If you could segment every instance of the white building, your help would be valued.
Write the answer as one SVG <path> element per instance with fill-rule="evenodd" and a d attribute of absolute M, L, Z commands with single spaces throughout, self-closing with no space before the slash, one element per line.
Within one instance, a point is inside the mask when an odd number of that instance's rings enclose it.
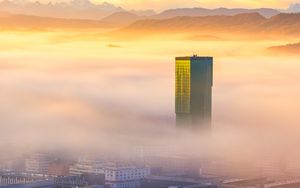
<path fill-rule="evenodd" d="M 77 163 L 76 163 L 71 166 L 70 165 L 69 173 L 70 175 L 74 175 L 91 174 L 104 174 L 103 167 L 102 163 L 96 161 L 84 159 L 79 159 Z"/>
<path fill-rule="evenodd" d="M 120 165 L 113 163 L 109 163 L 105 165 L 104 170 L 106 185 L 108 185 L 112 188 L 139 188 L 140 186 L 140 180 L 150 175 L 151 171 L 149 167 L 138 167 L 134 166 Z"/>
<path fill-rule="evenodd" d="M 26 170 L 28 173 L 39 174 L 47 174 L 50 161 L 47 155 L 38 153 L 40 154 L 35 154 L 31 155 L 27 160 L 26 158 L 25 164 Z"/>
<path fill-rule="evenodd" d="M 140 180 L 150 175 L 151 173 L 150 167 L 140 167 L 128 165 L 122 164 L 124 163 L 106 162 L 100 162 L 91 160 L 81 159 L 79 161 L 70 167 L 69 173 L 72 175 L 93 174 L 104 174 L 105 176 L 105 181 L 106 185 L 108 185 L 112 188 L 139 188 L 140 186 Z"/>

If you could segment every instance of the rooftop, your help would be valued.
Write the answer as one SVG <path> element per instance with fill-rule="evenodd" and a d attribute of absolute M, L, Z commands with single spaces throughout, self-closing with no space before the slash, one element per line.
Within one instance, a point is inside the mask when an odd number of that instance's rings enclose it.
<path fill-rule="evenodd" d="M 204 56 L 192 55 L 194 56 L 188 56 L 176 57 L 176 60 L 212 60 L 213 58 L 214 57 Z"/>

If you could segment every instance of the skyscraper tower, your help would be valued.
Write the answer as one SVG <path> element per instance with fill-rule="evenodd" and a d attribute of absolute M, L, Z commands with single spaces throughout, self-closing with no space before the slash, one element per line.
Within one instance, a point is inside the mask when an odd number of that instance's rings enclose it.
<path fill-rule="evenodd" d="M 211 125 L 212 105 L 212 97 L 213 75 L 213 57 L 200 57 L 195 55 L 191 57 L 176 57 L 176 119 L 176 123 L 178 127 L 183 127 L 194 129 L 210 129 Z"/>

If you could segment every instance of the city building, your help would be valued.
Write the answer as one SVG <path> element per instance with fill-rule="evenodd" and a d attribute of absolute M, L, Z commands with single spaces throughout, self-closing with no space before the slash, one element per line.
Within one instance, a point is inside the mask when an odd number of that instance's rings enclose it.
<path fill-rule="evenodd" d="M 176 123 L 178 127 L 186 127 L 196 129 L 203 129 L 210 128 L 212 111 L 212 97 L 213 75 L 213 57 L 200 57 L 195 55 L 191 57 L 176 57 L 176 103 L 175 107 L 176 115 Z"/>
<path fill-rule="evenodd" d="M 49 157 L 45 154 L 37 153 L 38 154 L 33 154 L 28 158 L 26 159 L 25 164 L 26 172 L 36 174 L 46 174 L 48 173 L 48 169 L 50 162 L 50 161 Z"/>
<path fill-rule="evenodd" d="M 1 175 L 0 178 L 0 186 L 10 185 L 19 184 L 23 184 L 30 183 L 35 181 L 35 179 L 31 177 L 22 176 L 18 175 Z"/>
<path fill-rule="evenodd" d="M 103 174 L 105 178 L 105 183 L 107 187 L 114 188 L 139 188 L 141 179 L 147 177 L 151 173 L 150 167 L 140 166 L 128 165 L 127 163 L 119 162 L 99 162 L 91 160 L 82 159 L 70 167 L 70 174 L 74 176 L 82 176 L 86 174 L 95 175 L 99 175 Z"/>
<path fill-rule="evenodd" d="M 151 174 L 151 171 L 149 167 L 139 167 L 135 166 L 125 165 L 114 163 L 106 164 L 104 169 L 106 185 L 110 186 L 112 188 L 140 188 L 140 181 Z"/>
<path fill-rule="evenodd" d="M 55 162 L 50 164 L 49 165 L 48 170 L 48 174 L 54 176 L 68 176 L 69 174 L 70 164 L 62 162 Z"/>
<path fill-rule="evenodd" d="M 99 175 L 91 174 L 82 174 L 84 175 L 68 176 L 63 176 L 55 177 L 54 180 L 54 188 L 65 188 L 84 187 L 104 187 L 105 183 L 105 178 L 104 174 L 97 174 Z"/>
<path fill-rule="evenodd" d="M 79 159 L 76 163 L 70 166 L 69 170 L 69 174 L 72 175 L 92 174 L 102 174 L 103 172 L 102 167 L 103 169 L 103 164 L 100 162 L 93 160 L 83 159 Z"/>
<path fill-rule="evenodd" d="M 53 177 L 45 175 L 28 174 L 24 173 L 17 174 L 13 173 L 10 173 L 6 174 L 0 175 L 0 188 L 71 188 L 86 187 L 101 188 L 105 186 L 105 178 L 104 174 L 94 175 L 96 174 L 86 174 L 75 176 L 61 176 Z"/>
<path fill-rule="evenodd" d="M 53 179 L 49 177 L 45 176 L 40 176 L 23 173 L 24 174 L 9 173 L 7 174 L 0 175 L 0 187 L 3 188 L 48 188 L 53 187 L 54 183 Z"/>

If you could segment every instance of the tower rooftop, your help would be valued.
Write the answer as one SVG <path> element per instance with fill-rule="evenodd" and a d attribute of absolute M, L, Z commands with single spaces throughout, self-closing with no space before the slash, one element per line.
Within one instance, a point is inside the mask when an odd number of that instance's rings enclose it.
<path fill-rule="evenodd" d="M 194 55 L 192 56 L 186 56 L 176 57 L 176 60 L 209 60 L 213 59 L 213 57 L 207 56 L 200 56 Z"/>

